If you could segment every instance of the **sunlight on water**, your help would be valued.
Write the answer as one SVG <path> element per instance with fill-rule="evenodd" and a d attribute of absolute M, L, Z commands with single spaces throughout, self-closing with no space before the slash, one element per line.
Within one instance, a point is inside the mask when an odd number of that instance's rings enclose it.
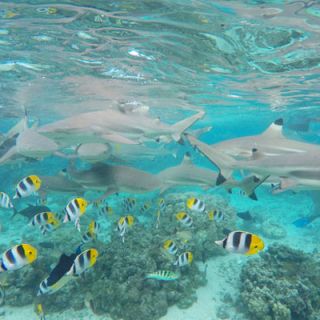
<path fill-rule="evenodd" d="M 0 248 L 3 253 L 0 266 L 0 319 L 16 319 L 211 320 L 217 319 L 250 320 L 314 320 L 320 317 L 319 292 L 319 254 L 318 250 L 320 195 L 320 96 L 319 85 L 320 1 L 155 0 L 131 1 L 15 1 L 0 2 L 0 175 Z"/>

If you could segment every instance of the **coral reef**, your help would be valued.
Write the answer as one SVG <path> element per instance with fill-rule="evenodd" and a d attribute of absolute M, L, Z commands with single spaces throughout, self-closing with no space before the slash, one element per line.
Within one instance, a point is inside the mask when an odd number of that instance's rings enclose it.
<path fill-rule="evenodd" d="M 110 239 L 107 243 L 100 240 L 87 244 L 82 248 L 95 247 L 100 253 L 97 264 L 82 276 L 71 282 L 54 294 L 36 297 L 37 292 L 40 281 L 46 277 L 57 262 L 61 253 L 66 251 L 69 255 L 79 244 L 81 237 L 72 224 L 64 225 L 56 231 L 44 237 L 37 231 L 23 234 L 23 239 L 38 246 L 40 254 L 38 259 L 34 265 L 6 275 L 6 304 L 17 306 L 41 302 L 47 313 L 56 312 L 71 308 L 79 310 L 88 306 L 95 314 L 107 314 L 114 319 L 135 320 L 150 320 L 157 319 L 166 314 L 168 307 L 175 304 L 181 309 L 190 307 L 197 299 L 196 292 L 197 288 L 206 284 L 206 272 L 200 270 L 196 263 L 179 268 L 173 265 L 179 253 L 191 251 L 195 261 L 205 262 L 208 258 L 224 254 L 224 250 L 214 244 L 214 240 L 224 238 L 223 228 L 234 228 L 235 212 L 223 198 L 210 195 L 202 195 L 201 199 L 205 202 L 208 210 L 218 209 L 223 211 L 225 217 L 223 221 L 217 222 L 209 219 L 207 214 L 188 211 L 185 205 L 187 199 L 196 194 L 186 193 L 169 194 L 165 197 L 166 207 L 161 213 L 159 226 L 156 228 L 157 210 L 156 204 L 148 213 L 140 213 L 137 208 L 133 213 L 135 220 L 133 226 L 128 229 L 122 242 L 121 238 L 116 230 L 116 222 L 120 216 L 101 218 L 100 223 L 109 228 L 106 233 L 110 234 Z M 180 273 L 180 278 L 175 281 L 164 282 L 145 278 L 146 273 L 153 272 L 159 270 L 170 270 Z M 175 218 L 178 211 L 186 211 L 193 219 L 193 224 L 191 228 L 184 226 Z M 176 256 L 168 254 L 163 248 L 163 244 L 166 239 L 171 239 L 176 243 L 179 250 Z M 90 214 L 83 218 L 82 224 L 86 225 L 90 220 Z M 119 203 L 115 211 L 122 214 Z"/>
<path fill-rule="evenodd" d="M 244 266 L 241 273 L 241 300 L 250 319 L 259 320 L 314 320 L 319 319 L 320 307 L 320 269 L 319 262 L 314 259 L 310 254 L 284 246 L 271 246 L 269 250 L 261 254 L 259 258 L 248 261 Z"/>

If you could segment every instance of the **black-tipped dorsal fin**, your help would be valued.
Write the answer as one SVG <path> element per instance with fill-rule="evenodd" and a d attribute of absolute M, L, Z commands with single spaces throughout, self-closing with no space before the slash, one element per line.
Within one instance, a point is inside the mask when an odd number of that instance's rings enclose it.
<path fill-rule="evenodd" d="M 263 137 L 270 138 L 282 138 L 283 136 L 282 130 L 283 128 L 283 123 L 284 123 L 282 118 L 278 118 L 280 119 L 275 120 L 262 134 Z"/>

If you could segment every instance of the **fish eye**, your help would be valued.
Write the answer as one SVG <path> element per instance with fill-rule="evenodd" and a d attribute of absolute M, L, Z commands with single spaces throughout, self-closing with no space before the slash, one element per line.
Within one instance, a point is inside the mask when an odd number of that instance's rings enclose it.
<path fill-rule="evenodd" d="M 30 254 L 28 255 L 32 255 L 32 251 L 27 252 Z"/>

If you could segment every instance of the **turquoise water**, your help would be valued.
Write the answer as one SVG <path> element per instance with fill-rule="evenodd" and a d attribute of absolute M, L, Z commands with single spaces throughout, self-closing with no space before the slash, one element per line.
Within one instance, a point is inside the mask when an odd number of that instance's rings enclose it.
<path fill-rule="evenodd" d="M 19 269 L 0 273 L 1 297 L 0 315 L 5 319 L 42 319 L 34 310 L 41 303 L 46 319 L 174 319 L 320 319 L 318 261 L 319 222 L 316 218 L 320 207 L 319 180 L 320 121 L 319 68 L 320 4 L 316 1 L 144 1 L 2 1 L 0 5 L 0 93 L 1 136 L 0 157 L 1 191 L 9 195 L 17 212 L 32 206 L 46 205 L 55 214 L 58 225 L 43 235 L 38 227 L 29 226 L 30 219 L 42 210 L 35 207 L 11 218 L 14 209 L 0 208 L 0 252 L 24 243 L 34 246 L 38 253 L 36 260 Z M 63 254 L 74 257 L 91 248 L 98 250 L 99 256 L 94 264 L 54 293 L 37 296 L 40 282 L 49 276 Z M 263 239 L 265 246 L 262 252 L 250 256 L 229 253 L 214 243 L 236 229 L 252 233 Z M 187 137 L 192 136 L 209 145 L 241 137 L 260 135 L 276 120 L 282 118 L 282 133 L 269 138 L 267 147 L 251 137 L 239 153 L 240 141 L 213 149 L 212 159 L 199 148 L 194 148 Z M 80 233 L 73 222 L 63 223 L 66 205 L 77 196 L 88 201 L 86 213 L 80 216 Z M 38 175 L 42 182 L 40 189 L 23 198 L 13 199 L 18 181 L 30 175 Z M 233 176 L 238 184 L 216 186 L 216 175 L 231 167 L 229 156 L 236 161 Z M 92 219 L 100 226 L 92 240 L 76 251 Z M 265 182 L 249 192 L 239 184 L 244 177 L 254 175 Z M 174 280 L 145 279 L 148 273 L 171 270 L 180 277 Z M 200 213 L 187 207 L 187 200 L 194 197 L 204 202 L 207 209 Z M 193 260 L 181 268 L 173 264 L 183 252 L 192 252 Z M 178 248 L 175 254 L 169 256 L 163 246 L 166 239 L 174 241 Z M 184 211 L 192 220 L 192 227 L 182 223 L 175 215 Z M 120 218 L 130 215 L 135 221 L 124 229 L 119 228 Z M 279 183 L 289 186 L 282 192 L 272 193 Z M 293 225 L 294 220 L 311 217 L 304 225 Z M 224 215 L 222 221 L 209 215 L 216 210 Z M 173 125 L 196 115 L 187 125 Z M 249 211 L 250 218 L 244 219 L 236 213 Z M 132 208 L 125 204 L 127 198 L 135 199 Z M 312 147 L 299 144 L 291 145 L 295 141 L 312 143 Z M 262 152 L 254 159 L 252 148 Z M 254 190 L 258 200 L 248 198 Z M 290 171 L 283 169 L 294 161 Z M 272 166 L 263 160 L 281 164 Z M 249 166 L 256 160 L 258 164 L 255 168 Z"/>

